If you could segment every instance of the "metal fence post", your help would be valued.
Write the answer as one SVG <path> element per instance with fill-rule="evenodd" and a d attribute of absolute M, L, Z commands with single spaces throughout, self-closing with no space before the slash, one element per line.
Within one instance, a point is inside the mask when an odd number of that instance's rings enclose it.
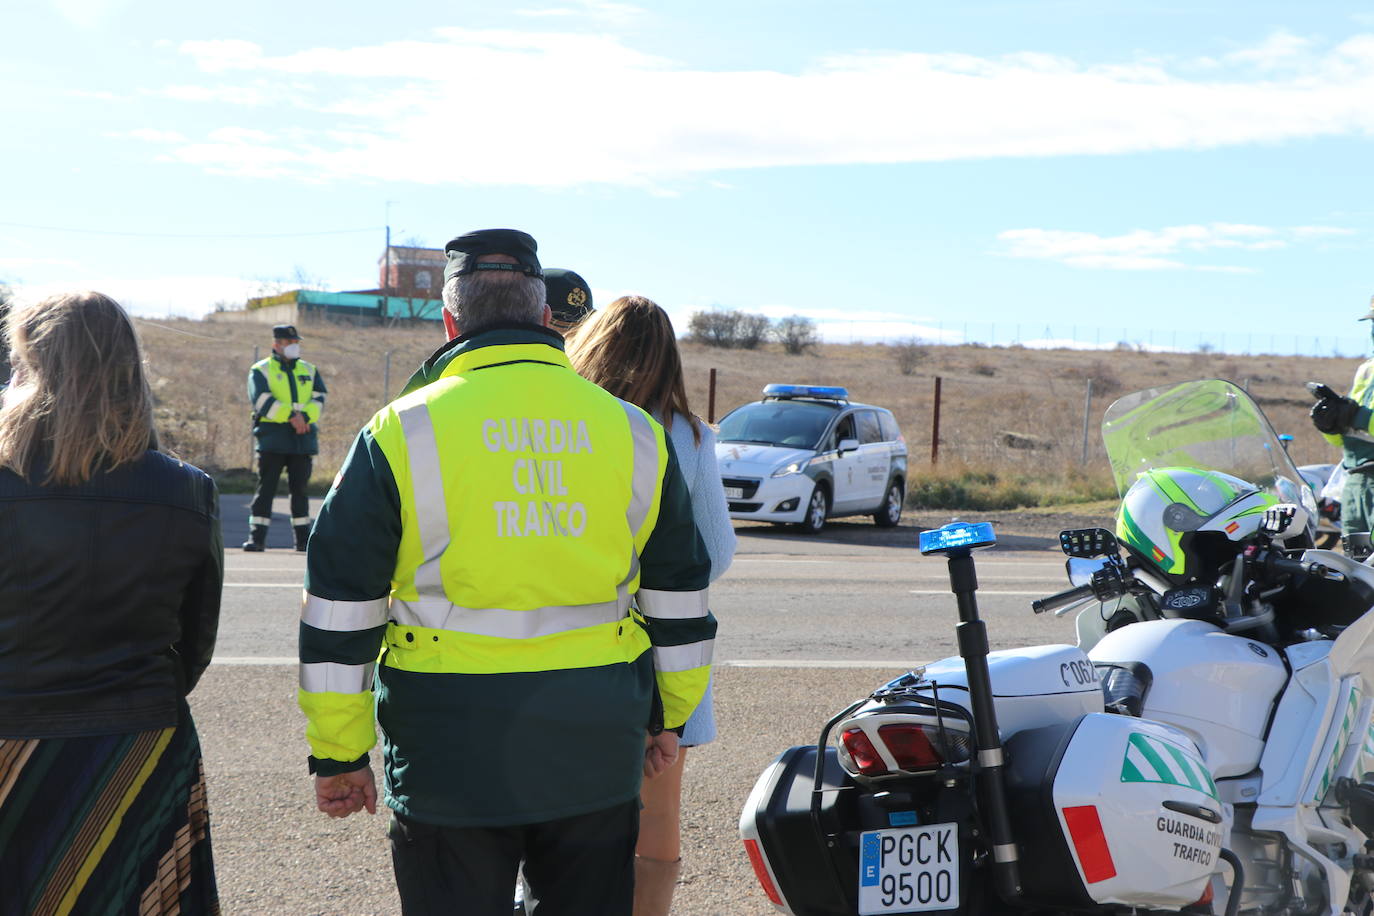
<path fill-rule="evenodd" d="M 932 420 L 931 463 L 934 467 L 938 462 L 939 439 L 942 379 L 939 375 L 934 378 L 934 402 Z"/>
<path fill-rule="evenodd" d="M 384 355 L 383 399 L 383 403 L 389 403 L 389 378 L 390 372 L 392 351 L 386 351 Z"/>

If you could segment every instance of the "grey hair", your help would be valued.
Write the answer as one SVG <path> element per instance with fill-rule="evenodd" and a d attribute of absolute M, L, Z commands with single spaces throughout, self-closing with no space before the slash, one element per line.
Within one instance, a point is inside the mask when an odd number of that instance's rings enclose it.
<path fill-rule="evenodd" d="M 463 334 L 471 334 L 501 323 L 512 322 L 541 324 L 545 305 L 545 280 L 514 272 L 484 270 L 450 278 L 443 287 L 443 304 Z"/>

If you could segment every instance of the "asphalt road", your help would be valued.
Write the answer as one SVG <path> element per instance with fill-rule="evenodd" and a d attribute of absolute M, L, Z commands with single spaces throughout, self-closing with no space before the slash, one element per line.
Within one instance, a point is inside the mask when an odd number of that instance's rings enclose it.
<path fill-rule="evenodd" d="M 674 914 L 766 914 L 775 912 L 755 883 L 737 836 L 738 813 L 758 773 L 786 746 L 813 742 L 823 721 L 850 701 L 912 666 L 954 653 L 955 610 L 944 562 L 917 554 L 915 527 L 882 532 L 858 522 L 834 524 L 816 539 L 765 526 L 739 527 L 739 550 L 730 571 L 712 587 L 711 605 L 721 624 L 716 650 L 717 743 L 690 751 L 684 785 L 684 866 Z M 280 499 L 267 553 L 246 555 L 236 548 L 246 535 L 247 496 L 222 497 L 227 552 L 224 603 L 215 661 L 191 699 L 205 749 L 217 870 L 225 913 L 318 914 L 399 914 L 385 838 L 385 815 L 333 821 L 315 811 L 305 765 L 304 719 L 296 708 L 294 659 L 304 555 L 290 551 L 285 501 Z M 979 602 L 994 647 L 1074 641 L 1071 619 L 1032 616 L 1029 600 L 1065 588 L 1062 556 L 1045 537 L 1006 537 L 998 548 L 978 554 Z"/>

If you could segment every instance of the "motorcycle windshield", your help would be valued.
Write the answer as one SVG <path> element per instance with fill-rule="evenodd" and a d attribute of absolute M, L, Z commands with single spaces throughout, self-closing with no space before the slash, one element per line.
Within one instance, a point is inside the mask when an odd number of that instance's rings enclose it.
<path fill-rule="evenodd" d="M 1102 427 L 1103 438 L 1119 493 L 1123 495 L 1143 472 L 1164 467 L 1189 467 L 1226 473 L 1273 495 L 1278 501 L 1301 504 L 1316 519 L 1316 500 L 1258 405 L 1243 390 L 1228 381 L 1212 379 L 1144 390 L 1120 398 L 1105 411 Z"/>

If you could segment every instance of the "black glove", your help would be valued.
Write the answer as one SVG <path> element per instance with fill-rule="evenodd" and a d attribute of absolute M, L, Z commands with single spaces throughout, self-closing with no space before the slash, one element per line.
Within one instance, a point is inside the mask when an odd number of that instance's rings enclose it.
<path fill-rule="evenodd" d="M 1343 434 L 1351 425 L 1359 408 L 1358 403 L 1346 397 L 1323 397 L 1311 408 L 1310 415 L 1315 427 L 1324 434 Z"/>

